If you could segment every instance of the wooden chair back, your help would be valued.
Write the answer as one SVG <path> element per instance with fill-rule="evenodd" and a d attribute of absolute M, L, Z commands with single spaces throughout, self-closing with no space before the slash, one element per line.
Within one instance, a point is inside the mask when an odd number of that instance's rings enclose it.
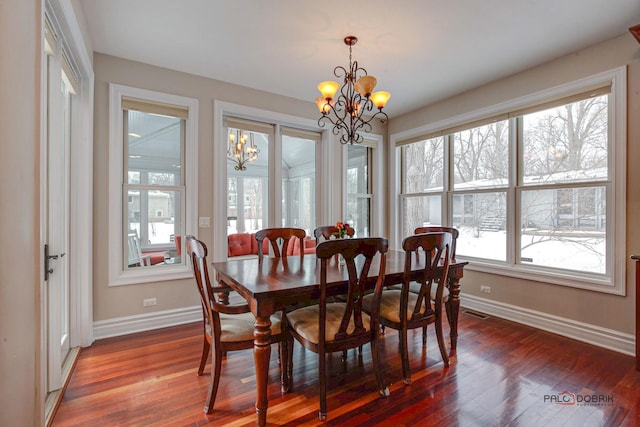
<path fill-rule="evenodd" d="M 321 265 L 319 308 L 319 340 L 320 352 L 324 353 L 323 349 L 326 339 L 326 308 L 328 296 L 327 291 L 327 268 L 337 268 L 329 262 L 337 255 L 341 255 L 345 261 L 344 267 L 348 273 L 348 290 L 345 296 L 345 309 L 337 332 L 329 348 L 324 348 L 328 353 L 356 347 L 371 341 L 378 329 L 379 319 L 379 304 L 386 267 L 386 256 L 388 249 L 388 241 L 384 238 L 363 238 L 359 239 L 346 239 L 330 240 L 320 243 L 316 248 L 316 256 L 320 259 Z M 374 308 L 370 314 L 371 324 L 368 329 L 364 327 L 362 316 L 362 299 L 365 294 L 366 284 L 373 259 L 379 253 L 378 276 L 374 290 Z M 357 256 L 365 258 L 358 268 L 356 261 Z M 348 329 L 353 323 L 353 330 Z"/>
<path fill-rule="evenodd" d="M 457 239 L 459 235 L 459 230 L 453 227 L 442 226 L 436 225 L 438 226 L 428 226 L 418 227 L 414 230 L 414 234 L 421 234 L 435 232 L 449 232 L 452 236 L 452 242 L 450 250 L 450 256 L 451 262 L 456 262 L 456 245 Z"/>
<path fill-rule="evenodd" d="M 285 227 L 281 228 L 269 228 L 260 230 L 256 232 L 255 237 L 258 243 L 258 256 L 261 261 L 264 257 L 263 248 L 263 243 L 264 239 L 269 240 L 275 258 L 286 257 L 288 245 L 294 243 L 290 240 L 294 238 L 299 238 L 300 257 L 304 257 L 304 243 L 303 241 L 306 236 L 305 230 L 297 228 L 290 228 Z"/>
<path fill-rule="evenodd" d="M 413 262 L 417 262 L 421 256 L 425 257 L 423 270 L 417 280 L 420 286 L 418 294 L 418 300 L 410 317 L 402 316 L 401 320 L 405 320 L 409 326 L 413 323 L 419 323 L 433 317 L 442 310 L 442 298 L 444 287 L 446 286 L 450 261 L 450 249 L 453 244 L 453 237 L 451 233 L 445 232 L 432 232 L 405 237 L 402 246 L 406 253 L 402 287 L 402 291 L 400 313 L 406 313 L 408 306 L 408 295 L 410 291 L 411 273 L 413 269 Z M 431 299 L 433 285 L 437 286 L 433 303 Z M 423 253 L 418 253 L 420 248 Z"/>
<path fill-rule="evenodd" d="M 228 305 L 228 295 L 233 289 L 223 284 L 212 286 L 208 270 L 208 264 L 206 260 L 208 250 L 205 244 L 190 234 L 186 239 L 186 247 L 187 253 L 192 261 L 193 270 L 201 300 L 203 310 L 203 314 L 211 327 L 211 334 L 219 338 L 220 330 L 220 326 L 219 313 L 232 314 L 239 314 L 246 313 L 250 311 L 247 304 L 233 305 Z"/>
<path fill-rule="evenodd" d="M 321 226 L 317 227 L 314 231 L 314 236 L 316 240 L 316 244 L 323 242 L 321 241 L 331 240 L 332 237 L 336 237 L 338 233 L 338 229 L 334 224 L 329 226 Z M 348 237 L 352 238 L 355 233 L 355 229 L 351 227 L 348 228 L 346 233 Z"/>

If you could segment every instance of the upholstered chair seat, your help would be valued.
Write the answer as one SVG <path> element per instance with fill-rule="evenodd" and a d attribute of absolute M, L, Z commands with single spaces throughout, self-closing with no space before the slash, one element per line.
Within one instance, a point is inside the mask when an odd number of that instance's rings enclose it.
<path fill-rule="evenodd" d="M 287 317 L 290 327 L 296 330 L 298 334 L 308 341 L 318 345 L 320 340 L 319 335 L 319 305 L 314 305 L 295 310 L 287 314 Z M 336 334 L 339 330 L 343 315 L 346 309 L 346 303 L 328 303 L 326 307 L 326 342 L 333 342 Z M 370 318 L 368 314 L 362 312 L 362 319 L 364 330 L 369 332 L 370 324 Z M 347 334 L 352 334 L 356 328 L 352 318 L 351 319 L 346 330 Z"/>
<path fill-rule="evenodd" d="M 220 331 L 220 342 L 234 342 L 245 341 L 254 339 L 254 327 L 256 319 L 254 315 L 250 313 L 232 314 L 219 313 L 221 330 Z M 281 333 L 281 314 L 277 313 L 271 316 L 271 331 L 272 335 L 277 335 Z M 211 329 L 208 327 L 208 334 Z"/>
<path fill-rule="evenodd" d="M 402 291 L 398 290 L 383 291 L 380 307 L 380 316 L 393 322 L 400 323 L 400 304 Z M 418 301 L 418 297 L 417 293 L 409 293 L 408 298 L 408 302 L 406 315 L 409 317 L 413 314 L 415 307 Z M 367 311 L 371 311 L 371 305 L 373 302 L 373 295 L 369 294 L 364 297 L 363 302 L 363 309 Z M 418 313 L 424 314 L 427 311 L 425 306 L 422 306 Z"/>

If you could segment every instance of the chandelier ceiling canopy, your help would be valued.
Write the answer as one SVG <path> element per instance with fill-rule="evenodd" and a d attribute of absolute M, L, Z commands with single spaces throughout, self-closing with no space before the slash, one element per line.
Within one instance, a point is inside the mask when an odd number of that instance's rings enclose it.
<path fill-rule="evenodd" d="M 377 83 L 376 78 L 367 74 L 367 70 L 358 66 L 357 61 L 352 60 L 352 48 L 359 40 L 354 36 L 348 36 L 344 38 L 344 42 L 349 48 L 349 69 L 341 66 L 335 67 L 334 72 L 335 77 L 344 81 L 341 87 L 339 82 L 331 81 L 321 82 L 318 86 L 321 96 L 316 99 L 316 103 L 322 116 L 318 120 L 318 125 L 324 127 L 326 121 L 333 125 L 333 135 L 341 135 L 340 142 L 344 144 L 362 143 L 363 138 L 360 132 L 372 132 L 371 122 L 376 116 L 380 118 L 381 123 L 385 123 L 389 118 L 383 110 L 390 96 L 389 92 L 373 92 Z"/>

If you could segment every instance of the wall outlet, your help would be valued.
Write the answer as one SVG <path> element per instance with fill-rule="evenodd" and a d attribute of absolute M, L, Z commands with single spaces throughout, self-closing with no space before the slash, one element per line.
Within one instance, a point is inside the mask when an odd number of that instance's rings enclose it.
<path fill-rule="evenodd" d="M 143 299 L 143 305 L 144 307 L 153 306 L 157 304 L 157 299 L 155 298 L 150 298 L 146 299 Z"/>
<path fill-rule="evenodd" d="M 481 292 L 484 293 L 491 293 L 491 287 L 489 286 L 481 286 L 480 289 Z"/>
<path fill-rule="evenodd" d="M 202 228 L 206 228 L 210 227 L 210 217 L 199 217 L 199 227 Z"/>

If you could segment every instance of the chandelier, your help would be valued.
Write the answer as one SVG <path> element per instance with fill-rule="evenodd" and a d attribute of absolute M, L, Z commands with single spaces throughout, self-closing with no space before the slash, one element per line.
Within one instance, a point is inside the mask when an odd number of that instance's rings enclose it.
<path fill-rule="evenodd" d="M 255 161 L 258 157 L 259 151 L 254 142 L 254 137 L 252 131 L 247 134 L 240 130 L 235 130 L 235 132 L 230 130 L 229 139 L 229 144 L 227 152 L 227 157 L 230 161 L 235 162 L 234 169 L 239 171 L 246 170 L 245 163 Z"/>
<path fill-rule="evenodd" d="M 382 111 L 390 96 L 390 93 L 381 91 L 372 93 L 377 83 L 376 77 L 367 75 L 366 69 L 359 67 L 357 61 L 352 61 L 352 48 L 357 42 L 357 37 L 353 36 L 344 37 L 344 42 L 349 48 L 349 69 L 339 66 L 335 67 L 334 72 L 335 77 L 344 79 L 341 89 L 339 82 L 329 81 L 322 82 L 318 86 L 321 96 L 315 99 L 317 106 L 322 115 L 318 120 L 318 126 L 324 127 L 326 121 L 333 125 L 333 135 L 341 134 L 340 143 L 345 144 L 361 143 L 363 138 L 359 131 L 371 132 L 372 128 L 370 122 L 379 115 L 381 123 L 385 123 L 388 118 L 387 114 Z M 373 115 L 369 115 L 375 106 L 377 110 Z M 339 88 L 341 92 L 336 96 Z"/>

